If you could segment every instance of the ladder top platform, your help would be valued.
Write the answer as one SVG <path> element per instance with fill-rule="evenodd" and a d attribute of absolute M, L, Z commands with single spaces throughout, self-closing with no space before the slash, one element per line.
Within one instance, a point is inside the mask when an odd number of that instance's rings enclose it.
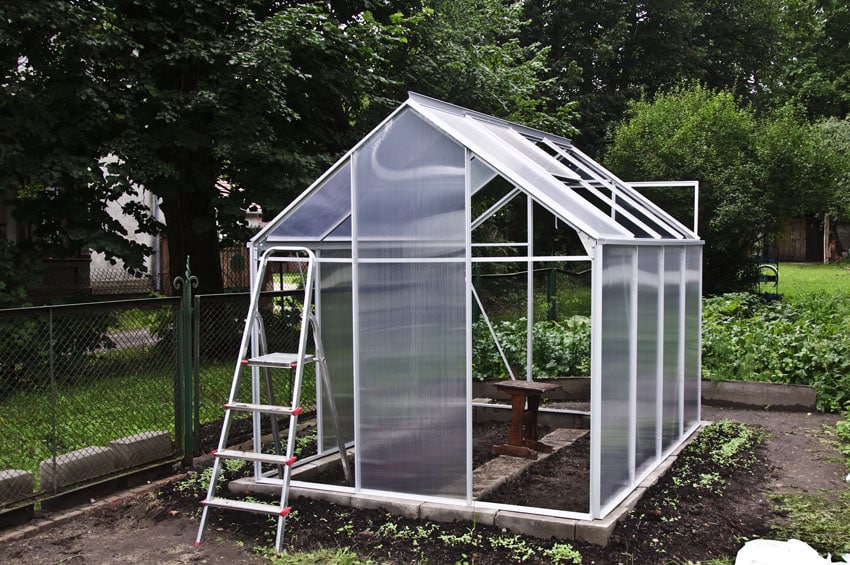
<path fill-rule="evenodd" d="M 276 367 L 291 368 L 296 367 L 299 360 L 298 354 L 292 353 L 285 353 L 273 352 L 248 359 L 246 363 L 252 366 Z M 305 355 L 302 362 L 306 364 L 313 362 L 316 358 L 312 355 Z"/>

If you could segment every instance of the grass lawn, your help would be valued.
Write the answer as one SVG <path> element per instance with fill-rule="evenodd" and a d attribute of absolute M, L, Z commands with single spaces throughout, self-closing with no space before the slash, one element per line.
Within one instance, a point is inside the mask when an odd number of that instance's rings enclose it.
<path fill-rule="evenodd" d="M 843 261 L 839 263 L 827 265 L 815 263 L 779 263 L 779 293 L 789 298 L 795 298 L 820 293 L 830 294 L 838 298 L 850 298 L 850 263 Z"/>

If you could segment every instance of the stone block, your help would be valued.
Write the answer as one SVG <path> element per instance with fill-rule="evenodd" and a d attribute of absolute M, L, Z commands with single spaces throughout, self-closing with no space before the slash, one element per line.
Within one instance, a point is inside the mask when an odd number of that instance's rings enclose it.
<path fill-rule="evenodd" d="M 34 485 L 32 474 L 26 471 L 20 470 L 4 470 L 0 472 L 0 502 L 7 503 L 25 498 L 33 494 Z"/>
<path fill-rule="evenodd" d="M 377 496 L 370 496 L 352 495 L 351 500 L 351 506 L 355 508 L 364 509 L 378 509 L 386 511 L 393 515 L 414 519 L 418 519 L 422 502 L 406 499 Z"/>
<path fill-rule="evenodd" d="M 39 467 L 40 488 L 47 490 L 58 488 L 108 474 L 116 471 L 116 456 L 113 448 L 93 446 L 56 456 L 55 464 L 53 459 L 47 459 L 40 462 Z"/>
<path fill-rule="evenodd" d="M 512 532 L 531 536 L 543 539 L 555 538 L 561 540 L 574 540 L 578 521 L 573 519 L 546 516 L 510 511 L 499 511 L 496 516 L 494 525 L 508 530 Z"/>
<path fill-rule="evenodd" d="M 622 517 L 623 513 L 614 511 L 602 519 L 586 520 L 576 521 L 575 540 L 602 546 L 607 546 L 611 536 L 618 522 Z"/>
<path fill-rule="evenodd" d="M 754 407 L 784 411 L 815 411 L 817 404 L 817 396 L 814 388 L 807 385 L 798 385 L 736 381 L 723 381 L 715 382 L 703 380 L 701 390 L 703 403 L 712 405 Z"/>
<path fill-rule="evenodd" d="M 155 461 L 169 457 L 173 452 L 171 435 L 167 432 L 161 431 L 148 431 L 110 441 L 106 446 L 115 452 L 116 469 L 122 469 L 142 465 L 151 461 Z"/>
<path fill-rule="evenodd" d="M 351 502 L 352 494 L 345 492 L 329 490 L 324 490 L 301 487 L 291 486 L 289 495 L 291 501 L 301 498 L 324 501 L 343 506 L 351 506 Z"/>
<path fill-rule="evenodd" d="M 420 508 L 420 519 L 442 522 L 467 522 L 471 525 L 478 524 L 486 526 L 490 526 L 494 525 L 497 512 L 495 509 L 487 508 L 478 508 L 474 506 L 448 504 L 433 502 L 424 502 Z"/>

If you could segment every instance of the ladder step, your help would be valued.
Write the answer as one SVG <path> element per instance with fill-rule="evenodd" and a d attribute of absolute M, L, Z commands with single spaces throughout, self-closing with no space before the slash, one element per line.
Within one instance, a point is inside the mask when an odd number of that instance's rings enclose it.
<path fill-rule="evenodd" d="M 281 465 L 293 465 L 297 459 L 296 457 L 287 457 L 283 455 L 278 455 L 236 450 L 222 449 L 224 450 L 215 450 L 210 454 L 225 459 L 235 459 L 248 461 Z"/>
<path fill-rule="evenodd" d="M 249 366 L 265 367 L 288 368 L 293 368 L 297 367 L 299 356 L 295 353 L 282 353 L 274 352 L 247 359 L 242 362 Z M 316 358 L 312 355 L 305 355 L 303 361 L 305 364 L 313 362 Z"/>
<path fill-rule="evenodd" d="M 231 403 L 227 403 L 223 407 L 227 409 L 244 412 L 257 412 L 265 414 L 272 414 L 285 416 L 300 415 L 303 411 L 301 407 L 292 408 L 283 406 L 235 402 Z"/>
<path fill-rule="evenodd" d="M 290 513 L 291 507 L 281 508 L 279 505 L 259 503 L 216 497 L 201 501 L 201 505 L 223 508 L 234 509 L 264 514 L 285 516 Z"/>

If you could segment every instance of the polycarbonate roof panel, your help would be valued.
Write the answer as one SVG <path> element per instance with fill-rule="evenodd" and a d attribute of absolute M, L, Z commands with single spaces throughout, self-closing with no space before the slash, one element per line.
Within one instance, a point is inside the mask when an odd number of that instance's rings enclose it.
<path fill-rule="evenodd" d="M 553 175 L 567 179 L 580 180 L 580 176 L 549 154 L 541 150 L 534 144 L 514 130 L 508 127 L 482 121 L 477 121 L 484 127 L 488 129 L 494 134 L 497 139 L 506 144 L 523 156 L 541 167 L 549 173 Z"/>
<path fill-rule="evenodd" d="M 672 239 L 693 239 L 697 236 L 684 225 L 679 222 L 668 213 L 638 191 L 621 180 L 606 169 L 573 146 L 565 146 L 552 140 L 545 140 L 560 149 L 565 157 L 573 161 L 573 165 L 577 167 L 583 178 L 588 177 L 594 181 L 606 184 L 613 192 L 621 203 L 626 202 L 632 214 L 643 217 L 657 231 L 672 235 Z"/>
<path fill-rule="evenodd" d="M 273 238 L 292 239 L 311 241 L 319 240 L 345 220 L 351 214 L 351 171 L 350 162 L 345 162 L 341 167 L 302 199 L 287 210 L 269 235 Z"/>
<path fill-rule="evenodd" d="M 575 229 L 593 239 L 621 240 L 644 239 L 676 240 L 699 239 L 695 234 L 597 163 L 573 147 L 569 140 L 410 92 L 410 98 L 354 147 L 306 192 L 252 240 L 316 241 L 351 237 L 351 156 L 392 124 L 394 119 L 407 109 L 411 109 L 423 119 L 472 153 L 469 180 L 473 193 L 489 182 L 498 174 Z M 586 197 L 603 185 L 612 192 L 610 196 L 603 195 L 601 203 Z"/>
<path fill-rule="evenodd" d="M 634 236 L 601 211 L 567 188 L 545 168 L 524 154 L 530 148 L 541 153 L 546 154 L 525 140 L 529 147 L 524 147 L 511 135 L 499 136 L 480 120 L 416 103 L 411 101 L 411 106 L 427 120 L 466 146 L 501 174 L 575 228 L 595 238 L 630 238 Z"/>

